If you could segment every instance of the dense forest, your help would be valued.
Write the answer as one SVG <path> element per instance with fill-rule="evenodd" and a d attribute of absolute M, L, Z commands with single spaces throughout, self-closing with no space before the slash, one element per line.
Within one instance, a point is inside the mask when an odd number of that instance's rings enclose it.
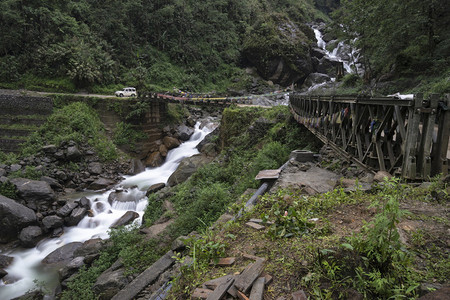
<path fill-rule="evenodd" d="M 448 2 L 435 0 L 380 1 L 370 0 L 222 0 L 200 1 L 161 0 L 63 1 L 59 0 L 40 2 L 25 0 L 5 0 L 0 2 L 0 87 L 74 91 L 82 89 L 93 91 L 109 91 L 124 84 L 150 89 L 168 89 L 174 86 L 196 91 L 222 90 L 234 84 L 245 87 L 246 79 L 245 67 L 255 67 L 264 79 L 268 79 L 267 69 L 271 69 L 271 59 L 278 56 L 283 58 L 290 67 L 298 72 L 303 68 L 297 56 L 306 56 L 316 40 L 306 23 L 322 21 L 332 25 L 329 15 L 334 21 L 334 36 L 354 44 L 364 53 L 367 78 L 377 78 L 384 74 L 413 76 L 418 71 L 429 70 L 428 75 L 440 76 L 449 74 L 450 35 L 449 31 Z M 305 76 L 304 72 L 292 80 L 302 81 Z M 293 27 L 297 28 L 295 34 L 291 34 Z M 284 39 L 296 39 L 288 42 Z"/>

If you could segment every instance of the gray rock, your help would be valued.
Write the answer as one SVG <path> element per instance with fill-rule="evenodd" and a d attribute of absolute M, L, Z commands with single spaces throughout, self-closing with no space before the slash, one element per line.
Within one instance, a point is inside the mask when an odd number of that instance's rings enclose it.
<path fill-rule="evenodd" d="M 140 173 L 144 171 L 145 171 L 145 167 L 141 160 L 134 158 L 136 159 L 132 159 L 130 163 L 130 168 L 128 174 L 131 175 L 135 175 Z"/>
<path fill-rule="evenodd" d="M 196 121 L 194 117 L 191 114 L 186 120 L 186 125 L 188 125 L 190 127 L 194 127 L 196 125 Z"/>
<path fill-rule="evenodd" d="M 47 182 L 50 186 L 51 188 L 61 190 L 63 189 L 63 186 L 55 179 L 47 176 L 43 176 L 40 178 L 40 182 L 41 181 Z"/>
<path fill-rule="evenodd" d="M 75 208 L 78 207 L 78 204 L 74 202 L 71 202 L 64 205 L 64 206 L 57 210 L 57 215 L 61 217 L 65 217 L 70 215 Z"/>
<path fill-rule="evenodd" d="M 44 226 L 46 230 L 48 230 L 58 228 L 63 226 L 64 224 L 64 220 L 56 215 L 50 215 L 52 216 L 47 216 L 42 219 L 42 223 Z"/>
<path fill-rule="evenodd" d="M 385 171 L 378 171 L 373 178 L 375 182 L 382 182 L 386 179 L 385 178 L 389 179 L 393 177 L 389 172 Z"/>
<path fill-rule="evenodd" d="M 73 242 L 68 244 L 67 244 L 55 250 L 45 257 L 42 261 L 43 264 L 61 264 L 65 265 L 71 261 L 74 257 L 74 252 L 84 244 L 80 242 Z"/>
<path fill-rule="evenodd" d="M 316 58 L 320 59 L 326 55 L 326 51 L 322 49 L 315 47 L 314 46 L 311 50 L 311 55 Z"/>
<path fill-rule="evenodd" d="M 84 258 L 82 257 L 76 257 L 70 261 L 66 266 L 62 267 L 59 271 L 60 278 L 63 280 L 69 277 L 78 271 L 84 264 Z"/>
<path fill-rule="evenodd" d="M 111 192 L 108 196 L 108 201 L 111 205 L 115 202 L 138 202 L 134 193 L 131 193 L 126 190 L 117 190 L 113 192 Z"/>
<path fill-rule="evenodd" d="M 52 145 L 47 145 L 43 147 L 42 146 L 42 150 L 46 153 L 52 154 L 56 153 L 57 149 L 56 145 L 50 144 Z"/>
<path fill-rule="evenodd" d="M 113 271 L 111 267 L 101 274 L 97 279 L 93 287 L 94 293 L 102 300 L 110 299 L 119 292 L 122 288 L 126 286 L 129 282 L 124 273 L 124 269 L 120 268 Z"/>
<path fill-rule="evenodd" d="M 7 267 L 13 262 L 14 258 L 15 257 L 12 257 L 0 254 L 0 268 L 2 268 L 2 269 Z"/>
<path fill-rule="evenodd" d="M 90 190 L 99 190 L 104 189 L 114 184 L 114 181 L 109 179 L 103 178 L 99 178 L 90 184 L 89 187 Z"/>
<path fill-rule="evenodd" d="M 16 172 L 22 169 L 22 166 L 19 164 L 12 164 L 10 167 L 10 171 L 12 172 Z"/>
<path fill-rule="evenodd" d="M 184 240 L 186 240 L 190 238 L 186 236 L 180 236 L 172 242 L 171 249 L 172 251 L 177 252 L 183 251 L 186 247 L 186 245 L 184 242 Z"/>
<path fill-rule="evenodd" d="M 103 172 L 103 168 L 101 163 L 97 162 L 90 162 L 88 166 L 88 170 L 91 174 L 98 175 L 102 173 Z"/>
<path fill-rule="evenodd" d="M 20 243 L 23 247 L 30 248 L 35 247 L 38 242 L 42 236 L 43 233 L 41 228 L 37 226 L 30 226 L 25 228 L 20 232 L 19 237 Z"/>
<path fill-rule="evenodd" d="M 189 138 L 193 135 L 194 131 L 192 128 L 188 127 L 187 126 L 183 124 L 183 125 L 178 126 L 176 130 L 177 131 L 177 135 L 181 141 L 185 141 L 189 140 Z"/>
<path fill-rule="evenodd" d="M 71 212 L 70 216 L 69 216 L 64 219 L 64 224 L 65 222 L 66 226 L 75 226 L 83 219 L 87 212 L 87 209 L 82 207 L 77 207 Z"/>
<path fill-rule="evenodd" d="M 82 156 L 82 154 L 78 148 L 77 146 L 71 146 L 67 148 L 67 151 L 66 158 L 71 161 L 75 161 L 79 160 Z"/>
<path fill-rule="evenodd" d="M 309 87 L 326 82 L 331 81 L 331 79 L 328 75 L 320 73 L 312 73 L 308 75 L 303 84 L 305 85 L 303 86 Z"/>
<path fill-rule="evenodd" d="M 99 238 L 95 238 L 97 239 L 92 239 L 85 241 L 82 245 L 82 246 L 75 250 L 74 254 L 75 258 L 76 256 L 80 256 L 85 257 L 91 255 L 98 254 L 103 247 L 104 245 L 104 241 Z"/>
<path fill-rule="evenodd" d="M 123 216 L 114 223 L 111 227 L 114 228 L 118 228 L 116 227 L 127 225 L 133 222 L 135 219 L 139 217 L 139 215 L 137 212 L 131 211 L 127 211 Z"/>
<path fill-rule="evenodd" d="M 1 279 L 7 275 L 9 274 L 5 271 L 5 270 L 0 268 L 0 279 Z"/>
<path fill-rule="evenodd" d="M 147 196 L 151 194 L 155 193 L 160 190 L 164 188 L 167 185 L 164 183 L 156 183 L 158 184 L 154 184 L 149 187 L 146 193 Z"/>
<path fill-rule="evenodd" d="M 332 59 L 328 57 L 323 57 L 320 61 L 318 66 L 317 67 L 317 72 L 320 73 L 329 75 L 331 77 L 336 77 L 337 73 L 337 69 L 339 68 L 343 69 L 343 63 L 335 59 Z"/>
<path fill-rule="evenodd" d="M 89 209 L 90 207 L 90 201 L 87 197 L 83 197 L 81 198 L 77 201 L 74 202 L 78 202 L 79 206 L 84 208 Z"/>
<path fill-rule="evenodd" d="M 26 227 L 36 222 L 36 216 L 34 211 L 18 203 L 13 200 L 6 197 L 0 195 L 0 243 L 6 243 L 16 238 L 21 230 Z"/>
<path fill-rule="evenodd" d="M 96 202 L 94 205 L 94 209 L 99 213 L 104 212 L 106 208 L 104 203 L 102 202 Z"/>
<path fill-rule="evenodd" d="M 211 161 L 211 159 L 203 155 L 193 155 L 195 156 L 188 157 L 183 159 L 178 167 L 174 173 L 169 177 L 168 182 L 168 186 L 174 186 L 185 181 L 201 166 Z"/>
<path fill-rule="evenodd" d="M 32 180 L 24 178 L 15 178 L 10 181 L 16 186 L 18 195 L 20 198 L 25 200 L 28 202 L 36 202 L 37 204 L 48 203 L 54 202 L 56 199 L 56 195 L 48 183 L 44 181 L 40 181 Z"/>
<path fill-rule="evenodd" d="M 180 145 L 180 141 L 178 139 L 171 137 L 167 136 L 163 138 L 163 144 L 165 145 L 168 150 L 170 150 L 179 146 Z"/>
<path fill-rule="evenodd" d="M 6 170 L 2 168 L 0 168 L 0 177 L 4 177 L 6 174 Z"/>

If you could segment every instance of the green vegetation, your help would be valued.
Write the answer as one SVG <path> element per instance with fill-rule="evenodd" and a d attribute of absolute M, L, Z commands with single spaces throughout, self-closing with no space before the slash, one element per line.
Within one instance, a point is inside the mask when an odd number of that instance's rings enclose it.
<path fill-rule="evenodd" d="M 86 104 L 80 102 L 76 102 L 63 107 L 56 111 L 49 117 L 44 125 L 36 132 L 31 135 L 23 146 L 22 155 L 26 156 L 31 155 L 39 151 L 45 144 L 53 144 L 59 146 L 70 141 L 78 143 L 87 143 L 93 147 L 101 159 L 106 160 L 111 160 L 118 157 L 118 153 L 113 143 L 109 141 L 103 133 L 104 130 L 103 125 L 95 111 Z"/>
<path fill-rule="evenodd" d="M 450 50 L 450 28 L 448 24 L 448 3 L 435 0 L 426 1 L 414 0 L 390 0 L 376 1 L 354 0 L 343 0 L 338 10 L 334 12 L 335 32 L 341 39 L 361 50 L 364 58 L 363 65 L 367 82 L 384 74 L 389 74 L 390 80 L 395 80 L 398 89 L 403 88 L 410 89 L 417 86 L 413 91 L 429 91 L 437 93 L 446 93 L 450 91 L 449 81 L 450 63 L 448 54 Z M 402 88 L 402 82 L 409 78 L 407 85 Z M 423 78 L 416 78 L 419 74 Z"/>
<path fill-rule="evenodd" d="M 120 123 L 117 123 L 116 131 L 115 129 L 113 140 L 115 144 L 119 146 L 122 145 L 134 145 L 137 141 L 147 138 L 146 134 L 138 131 L 133 128 L 133 125 L 129 124 L 130 123 L 118 122 Z"/>
<path fill-rule="evenodd" d="M 230 221 L 204 233 L 198 240 L 198 245 L 188 240 L 189 256 L 195 257 L 195 264 L 183 268 L 181 277 L 175 280 L 169 299 L 188 299 L 194 290 L 207 280 L 242 271 L 249 262 L 238 260 L 242 253 L 251 253 L 267 260 L 265 272 L 275 278 L 265 292 L 265 297 L 275 299 L 281 296 L 287 297 L 294 291 L 302 289 L 313 299 L 345 299 L 351 297 L 361 297 L 365 299 L 385 299 L 414 298 L 418 296 L 420 282 L 448 282 L 450 260 L 442 239 L 447 233 L 446 226 L 438 227 L 435 220 L 422 221 L 416 231 L 404 232 L 407 244 L 401 243 L 398 225 L 413 216 L 399 207 L 420 207 L 424 194 L 434 194 L 446 190 L 447 186 L 436 178 L 428 188 L 417 189 L 405 184 L 394 178 L 378 184 L 368 193 L 357 189 L 353 192 L 346 192 L 341 188 L 322 194 L 308 196 L 300 189 L 282 189 L 263 196 L 253 210 L 244 214 L 240 220 Z M 237 256 L 237 263 L 230 267 L 213 268 L 210 264 L 211 258 Z M 249 219 L 258 217 L 274 223 L 266 223 L 268 230 L 256 232 L 244 225 Z M 221 250 L 210 254 L 208 245 Z M 349 224 L 354 224 L 356 230 L 348 230 Z M 439 212 L 443 209 L 436 207 Z M 361 220 L 348 220 L 353 218 Z"/>
<path fill-rule="evenodd" d="M 245 72 L 241 68 L 243 56 L 243 42 L 252 26 L 274 13 L 297 24 L 301 24 L 318 18 L 327 19 L 325 15 L 314 7 L 314 0 L 295 1 L 291 0 L 276 1 L 270 0 L 256 1 L 218 0 L 198 2 L 193 0 L 183 1 L 148 2 L 137 0 L 123 2 L 115 0 L 100 4 L 88 0 L 38 3 L 32 1 L 7 0 L 0 3 L 0 21 L 3 29 L 0 38 L 3 42 L 0 51 L 0 86 L 4 88 L 23 88 L 37 90 L 73 92 L 80 89 L 87 89 L 93 92 L 110 93 L 126 84 L 142 89 L 159 90 L 172 90 L 173 86 L 192 91 L 196 90 L 225 92 L 229 85 L 241 90 L 246 81 L 232 82 L 236 78 L 246 78 Z"/>

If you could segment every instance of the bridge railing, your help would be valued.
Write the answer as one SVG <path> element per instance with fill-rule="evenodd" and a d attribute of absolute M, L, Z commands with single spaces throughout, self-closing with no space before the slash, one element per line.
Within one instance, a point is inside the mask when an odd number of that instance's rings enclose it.
<path fill-rule="evenodd" d="M 441 98 L 437 95 L 432 95 L 429 99 L 424 99 L 422 94 L 416 94 L 413 99 L 401 99 L 394 97 L 338 96 L 311 96 L 292 93 L 290 97 L 290 108 L 293 115 L 298 122 L 304 125 L 320 139 L 331 147 L 342 156 L 373 172 L 380 170 L 411 179 L 425 179 L 440 173 L 448 174 L 448 160 L 447 156 L 450 125 L 450 95 Z"/>

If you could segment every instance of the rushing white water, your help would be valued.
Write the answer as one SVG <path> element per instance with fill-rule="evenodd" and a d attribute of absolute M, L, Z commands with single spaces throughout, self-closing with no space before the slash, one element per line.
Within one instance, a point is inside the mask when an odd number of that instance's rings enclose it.
<path fill-rule="evenodd" d="M 348 73 L 355 73 L 356 64 L 354 62 L 359 56 L 358 50 L 351 48 L 342 41 L 338 43 L 338 45 L 334 48 L 332 52 L 329 52 L 326 48 L 326 43 L 323 39 L 323 35 L 317 26 L 312 26 L 315 36 L 317 40 L 317 46 L 321 49 L 325 51 L 327 57 L 342 62 L 345 69 Z M 341 54 L 345 52 L 345 57 Z"/>
<path fill-rule="evenodd" d="M 176 169 L 183 158 L 198 154 L 197 145 L 203 140 L 205 136 L 213 130 L 212 126 L 206 126 L 200 129 L 200 122 L 195 125 L 195 131 L 190 140 L 182 144 L 177 148 L 169 151 L 166 161 L 161 167 L 149 169 L 137 175 L 128 177 L 118 185 L 128 193 L 134 201 L 126 202 L 113 202 L 111 206 L 107 199 L 112 190 L 102 193 L 92 193 L 86 196 L 90 201 L 94 217 L 86 217 L 75 227 L 64 228 L 64 234 L 57 238 L 43 240 L 33 249 L 19 249 L 1 254 L 14 257 L 14 261 L 6 270 L 8 274 L 5 280 L 0 280 L 0 299 L 5 300 L 19 296 L 36 287 L 36 283 L 46 282 L 51 288 L 51 283 L 56 281 L 57 275 L 54 270 L 45 270 L 41 262 L 46 256 L 58 248 L 71 242 L 83 242 L 93 238 L 108 238 L 108 231 L 111 225 L 124 215 L 126 211 L 133 210 L 139 213 L 139 218 L 134 221 L 140 225 L 147 202 L 145 194 L 147 188 L 156 183 L 166 182 L 170 176 Z M 73 199 L 81 198 L 74 195 Z"/>

